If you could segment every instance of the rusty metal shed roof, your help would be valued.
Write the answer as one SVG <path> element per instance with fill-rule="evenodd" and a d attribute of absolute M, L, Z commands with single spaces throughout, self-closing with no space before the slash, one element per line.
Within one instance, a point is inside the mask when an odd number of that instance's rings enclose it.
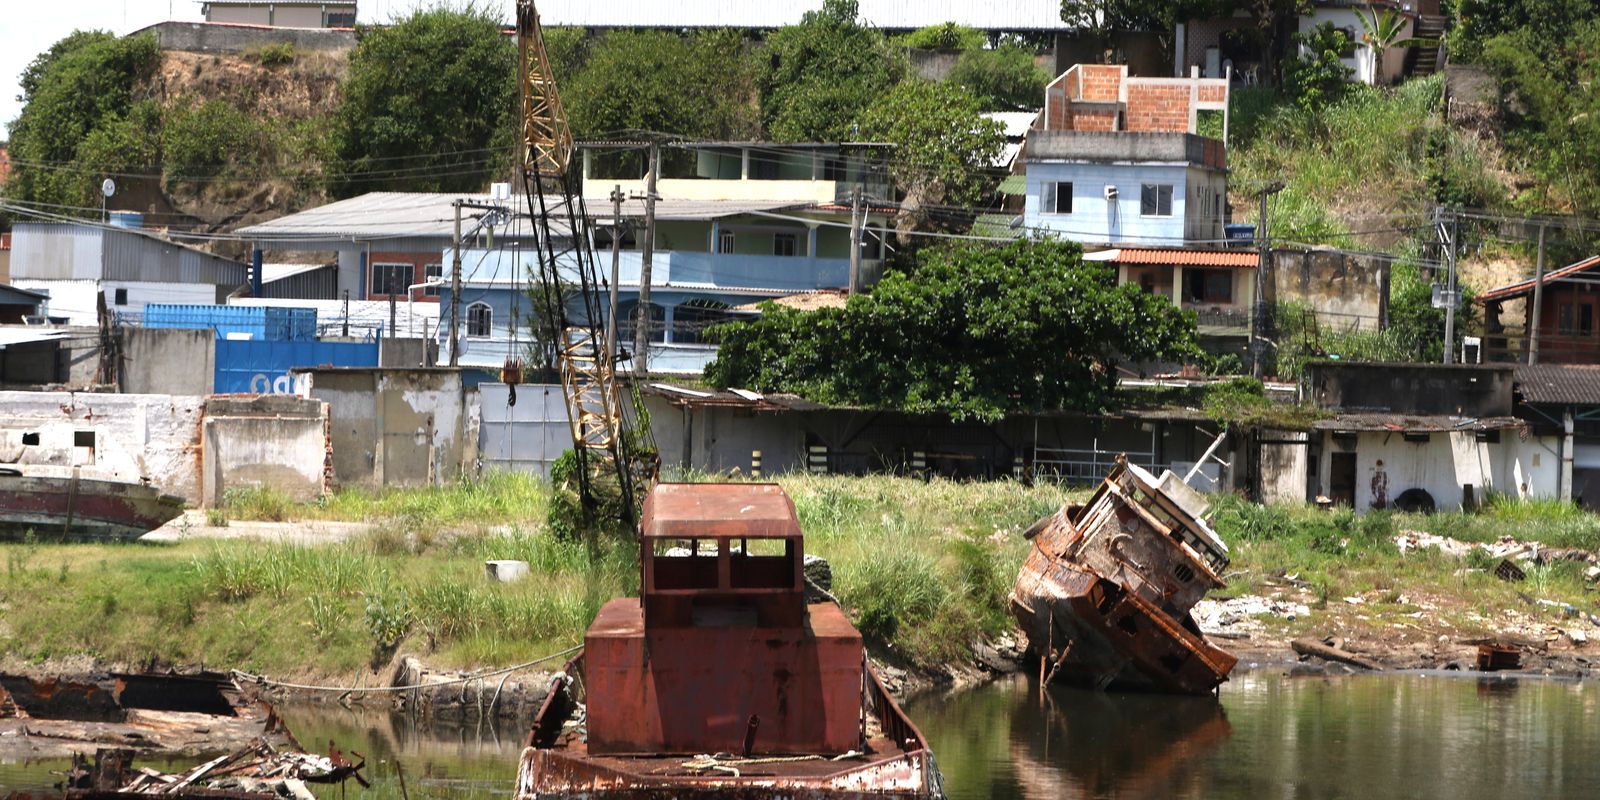
<path fill-rule="evenodd" d="M 1478 302 L 1483 303 L 1523 296 L 1532 293 L 1536 280 L 1531 278 L 1491 289 L 1477 296 Z M 1595 256 L 1546 273 L 1540 283 L 1548 285 L 1574 275 L 1600 266 L 1600 256 Z"/>
<path fill-rule="evenodd" d="M 1576 365 L 1539 365 L 1517 367 L 1514 374 L 1516 389 L 1521 395 L 1524 402 L 1535 404 L 1566 405 L 1600 405 L 1600 366 Z"/>

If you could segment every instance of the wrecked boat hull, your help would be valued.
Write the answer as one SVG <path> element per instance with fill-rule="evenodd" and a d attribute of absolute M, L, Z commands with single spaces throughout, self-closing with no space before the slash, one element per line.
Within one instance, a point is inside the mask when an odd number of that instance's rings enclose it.
<path fill-rule="evenodd" d="M 943 800 L 942 779 L 933 756 L 920 733 L 869 668 L 866 696 L 882 735 L 868 742 L 866 755 L 858 759 L 835 761 L 824 758 L 802 761 L 782 757 L 734 766 L 737 776 L 722 770 L 708 774 L 684 769 L 683 763 L 697 757 L 692 754 L 595 756 L 588 753 L 583 743 L 564 733 L 583 701 L 583 662 L 581 653 L 557 677 L 536 719 L 520 761 L 515 800 L 564 800 L 575 796 L 603 800 L 686 800 L 693 798 L 728 800 L 881 800 L 888 798 Z"/>
<path fill-rule="evenodd" d="M 40 539 L 93 540 L 121 541 L 135 539 L 182 514 L 184 500 L 144 485 L 85 478 L 29 476 L 0 474 L 0 541 L 20 539 L 30 534 Z"/>
<path fill-rule="evenodd" d="M 1065 651 L 1065 657 L 1049 656 L 1045 659 L 1060 681 L 1096 689 L 1114 688 L 1185 694 L 1208 694 L 1226 680 L 1238 658 L 1216 647 L 1136 595 L 1121 590 L 1117 585 L 1069 563 L 1051 559 L 1036 547 L 1023 567 L 1019 585 L 1031 580 L 1033 588 L 1012 598 L 1013 614 L 1032 642 L 1047 643 L 1039 650 Z"/>
<path fill-rule="evenodd" d="M 1159 478 L 1120 458 L 1086 505 L 1065 507 L 1038 522 L 1025 534 L 1034 544 L 1018 574 L 1009 602 L 1014 618 L 1028 636 L 1030 651 L 1038 656 L 1041 681 L 1058 679 L 1100 690 L 1114 688 L 1199 695 L 1215 692 L 1238 660 L 1204 638 L 1190 612 L 1207 591 L 1226 587 L 1221 575 L 1228 562 L 1226 546 L 1204 519 L 1208 503 L 1170 471 Z"/>

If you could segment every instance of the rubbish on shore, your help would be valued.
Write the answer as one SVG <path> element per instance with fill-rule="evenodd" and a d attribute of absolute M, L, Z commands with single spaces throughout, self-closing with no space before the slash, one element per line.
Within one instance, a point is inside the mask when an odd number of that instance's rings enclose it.
<path fill-rule="evenodd" d="M 69 540 L 122 541 L 136 539 L 182 514 L 183 500 L 142 484 L 80 477 L 78 467 L 68 475 L 25 475 L 16 468 L 0 467 L 0 540 L 19 539 L 30 534 L 41 540 Z"/>
<path fill-rule="evenodd" d="M 1593 566 L 1586 569 L 1583 574 L 1585 581 L 1593 583 L 1596 582 L 1600 582 L 1600 566 Z"/>
<path fill-rule="evenodd" d="M 1581 629 L 1577 628 L 1568 628 L 1563 630 L 1563 632 L 1575 647 L 1581 647 L 1587 644 L 1587 633 Z"/>
<path fill-rule="evenodd" d="M 1515 670 L 1521 668 L 1521 653 L 1520 649 L 1492 643 L 1483 643 L 1478 646 L 1477 665 L 1479 671 Z"/>
<path fill-rule="evenodd" d="M 1255 595 L 1242 595 L 1234 598 L 1218 599 L 1204 599 L 1196 603 L 1190 614 L 1204 636 L 1217 638 L 1244 639 L 1266 630 L 1259 618 L 1270 617 L 1291 621 L 1310 616 L 1310 609 L 1306 604 Z"/>
<path fill-rule="evenodd" d="M 1207 694 L 1224 682 L 1238 659 L 1207 640 L 1191 611 L 1208 591 L 1227 586 L 1220 576 L 1228 563 L 1228 548 L 1203 519 L 1208 507 L 1203 497 L 1170 471 L 1159 478 L 1120 457 L 1090 501 L 1074 513 L 1065 507 L 1032 526 L 1033 546 L 1011 593 L 1011 611 L 1029 638 L 1029 650 L 1039 658 L 1041 681 L 1056 678 L 1102 690 L 1110 686 L 1188 694 Z"/>
<path fill-rule="evenodd" d="M 175 673 L 111 674 L 38 678 L 0 674 L 0 757 L 63 758 L 110 746 L 143 752 L 198 756 L 225 752 L 266 736 L 284 745 L 291 742 L 268 704 L 250 699 L 228 676 L 216 673 L 180 674 Z"/>
<path fill-rule="evenodd" d="M 1384 669 L 1383 665 L 1348 651 L 1320 641 L 1302 638 L 1291 641 L 1291 647 L 1297 653 L 1303 656 L 1314 656 L 1324 660 L 1342 663 L 1368 670 L 1380 671 Z"/>
<path fill-rule="evenodd" d="M 242 800 L 289 798 L 296 800 L 316 800 L 306 785 L 342 783 L 353 777 L 363 788 L 371 786 L 360 774 L 365 758 L 354 753 L 361 761 L 353 764 L 330 742 L 328 756 L 277 750 L 264 739 L 257 739 L 244 747 L 181 772 L 165 773 L 149 768 L 132 769 L 133 752 L 129 750 L 96 750 L 92 763 L 81 754 L 75 754 L 64 785 L 67 798 L 116 798 L 155 795 L 178 798 L 207 798 L 224 797 Z"/>
<path fill-rule="evenodd" d="M 806 602 L 802 535 L 792 502 L 779 486 L 767 484 L 659 484 L 645 500 L 640 545 L 641 597 L 614 599 L 603 605 L 585 636 L 584 650 L 558 674 L 535 720 L 519 766 L 516 800 L 580 795 L 590 798 L 721 796 L 745 798 L 942 797 L 941 779 L 924 737 L 898 707 L 866 659 L 861 636 L 837 604 Z"/>
<path fill-rule="evenodd" d="M 1520 582 L 1526 579 L 1527 573 L 1509 560 L 1502 560 L 1496 567 L 1494 571 L 1494 575 L 1504 581 L 1511 582 Z"/>

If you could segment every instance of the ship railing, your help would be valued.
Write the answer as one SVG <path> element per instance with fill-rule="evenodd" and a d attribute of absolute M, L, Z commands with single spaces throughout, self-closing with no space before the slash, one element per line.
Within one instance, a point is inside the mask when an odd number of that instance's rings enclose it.
<path fill-rule="evenodd" d="M 1115 464 L 1116 458 L 1125 454 L 1129 462 L 1149 470 L 1156 475 L 1171 467 L 1170 463 L 1158 462 L 1153 452 L 1093 449 L 1069 449 L 1037 447 L 1033 449 L 1032 473 L 1035 480 L 1049 480 L 1063 484 L 1095 484 L 1102 480 Z"/>

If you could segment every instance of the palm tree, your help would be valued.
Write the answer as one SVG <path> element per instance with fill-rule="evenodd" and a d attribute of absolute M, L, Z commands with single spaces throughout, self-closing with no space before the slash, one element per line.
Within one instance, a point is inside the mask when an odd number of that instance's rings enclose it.
<path fill-rule="evenodd" d="M 1358 12 L 1357 17 L 1363 28 L 1360 38 L 1367 46 L 1372 54 L 1373 64 L 1372 83 L 1377 84 L 1384 79 L 1383 60 L 1387 50 L 1394 47 L 1437 46 L 1439 40 L 1420 38 L 1401 38 L 1407 23 L 1406 18 L 1393 9 L 1385 9 L 1381 12 L 1374 6 L 1368 6 L 1365 13 Z"/>

